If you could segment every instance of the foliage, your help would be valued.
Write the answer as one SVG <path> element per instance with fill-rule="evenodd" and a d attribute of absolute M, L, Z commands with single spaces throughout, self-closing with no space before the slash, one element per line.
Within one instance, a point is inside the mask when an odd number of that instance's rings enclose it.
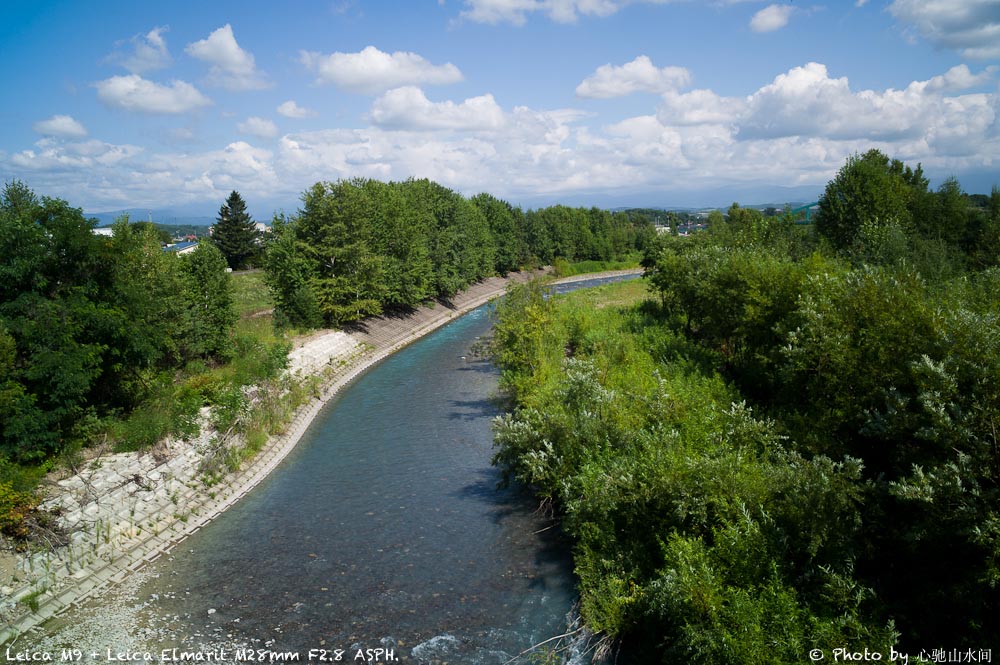
<path fill-rule="evenodd" d="M 982 251 L 995 238 L 1000 192 L 972 201 L 953 180 L 930 192 L 921 173 L 874 151 L 850 159 L 826 191 L 815 238 L 782 215 L 768 217 L 735 205 L 711 222 L 708 233 L 685 238 L 662 235 L 646 245 L 643 264 L 655 301 L 621 308 L 594 308 L 595 299 L 577 294 L 555 302 L 524 289 L 498 309 L 495 356 L 515 411 L 496 422 L 497 465 L 561 509 L 563 529 L 574 538 L 583 617 L 591 627 L 622 639 L 628 662 L 799 663 L 812 648 L 915 652 L 928 643 L 973 649 L 1000 633 L 1000 465 L 996 435 L 1000 414 L 1000 283 L 994 257 Z"/>
<path fill-rule="evenodd" d="M 226 271 L 226 261 L 221 251 L 208 241 L 202 240 L 195 251 L 181 258 L 181 271 L 186 314 L 185 357 L 225 357 L 231 352 L 230 341 L 237 314 L 233 306 L 233 298 L 230 275 Z"/>
<path fill-rule="evenodd" d="M 264 271 L 248 271 L 250 272 L 233 273 L 231 283 L 234 309 L 238 317 L 243 318 L 262 315 L 274 308 L 274 300 L 266 281 L 266 277 Z"/>
<path fill-rule="evenodd" d="M 610 261 L 630 256 L 653 232 L 649 221 L 592 209 L 573 209 L 560 206 L 526 213 L 485 193 L 468 199 L 428 179 L 386 183 L 361 178 L 330 183 L 317 183 L 303 195 L 303 207 L 295 219 L 276 221 L 265 262 L 268 283 L 275 295 L 276 317 L 280 323 L 308 327 L 322 323 L 340 325 L 392 309 L 412 307 L 431 298 L 449 298 L 471 283 L 536 262 L 547 263 L 558 257 L 574 260 Z"/>
<path fill-rule="evenodd" d="M 576 539 L 575 559 L 581 587 L 581 611 L 589 626 L 649 647 L 631 660 L 797 663 L 810 648 L 852 645 L 885 646 L 895 642 L 892 628 L 871 620 L 871 593 L 854 579 L 852 562 L 861 524 L 862 464 L 856 459 L 807 458 L 789 449 L 775 422 L 757 416 L 713 373 L 699 370 L 698 351 L 682 336 L 663 325 L 649 305 L 594 309 L 590 296 L 574 294 L 558 304 L 541 298 L 538 286 L 519 286 L 498 308 L 495 343 L 504 385 L 518 405 L 517 411 L 496 421 L 497 461 L 508 475 L 563 507 L 563 528 Z M 853 585 L 855 594 L 835 594 L 842 585 Z"/>
<path fill-rule="evenodd" d="M 862 222 L 880 220 L 883 224 L 892 221 L 909 230 L 914 222 L 912 208 L 926 191 L 927 183 L 919 166 L 915 171 L 905 166 L 898 160 L 892 160 L 877 150 L 871 150 L 861 156 L 853 155 L 828 185 L 820 200 L 816 223 L 817 231 L 831 242 L 835 248 L 845 250 L 857 244 Z"/>
<path fill-rule="evenodd" d="M 590 260 L 571 263 L 561 258 L 556 259 L 553 263 L 555 277 L 566 277 L 585 274 L 630 269 L 639 267 L 638 254 L 632 257 L 616 261 L 602 261 Z"/>
<path fill-rule="evenodd" d="M 258 252 L 259 235 L 254 222 L 246 208 L 246 203 L 237 191 L 233 191 L 221 207 L 215 224 L 212 229 L 212 241 L 221 252 L 230 268 L 234 270 L 244 268 Z"/>
<path fill-rule="evenodd" d="M 8 183 L 0 200 L 0 249 L 8 259 L 0 267 L 0 447 L 0 454 L 16 462 L 36 462 L 77 448 L 105 430 L 108 418 L 120 424 L 110 426 L 126 440 L 149 444 L 156 436 L 185 425 L 172 421 L 176 414 L 167 404 L 178 397 L 161 386 L 171 384 L 173 372 L 195 358 L 215 361 L 228 354 L 234 320 L 228 274 L 220 252 L 206 243 L 187 258 L 161 251 L 159 235 L 149 224 L 130 224 L 126 216 L 114 223 L 112 237 L 96 236 L 81 212 L 56 199 L 38 198 L 20 182 Z"/>
<path fill-rule="evenodd" d="M 13 539 L 23 541 L 29 537 L 30 531 L 28 519 L 37 508 L 39 502 L 38 497 L 31 493 L 14 490 L 8 483 L 0 482 L 0 533 Z"/>

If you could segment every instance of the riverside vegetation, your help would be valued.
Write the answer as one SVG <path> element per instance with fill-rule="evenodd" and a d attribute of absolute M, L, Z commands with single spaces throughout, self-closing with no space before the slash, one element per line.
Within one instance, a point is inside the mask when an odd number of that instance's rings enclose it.
<path fill-rule="evenodd" d="M 234 191 L 220 209 L 218 226 L 228 230 L 215 240 L 202 239 L 196 251 L 183 257 L 161 250 L 161 233 L 153 224 L 118 220 L 110 237 L 93 234 L 94 222 L 62 200 L 39 197 L 21 182 L 8 182 L 0 196 L 0 365 L 0 530 L 20 545 L 51 518 L 37 511 L 36 483 L 57 466 L 77 467 L 88 447 L 103 445 L 117 451 L 147 450 L 165 437 L 193 438 L 205 422 L 201 415 L 207 406 L 217 446 L 206 462 L 206 479 L 213 483 L 261 447 L 271 433 L 279 432 L 297 406 L 314 392 L 316 385 L 293 380 L 284 373 L 292 334 L 318 325 L 338 325 L 388 310 L 402 310 L 435 298 L 445 299 L 482 277 L 559 261 L 566 271 L 583 261 L 638 261 L 638 253 L 655 234 L 647 218 L 559 206 L 525 212 L 485 193 L 469 199 L 427 180 L 412 180 L 401 183 L 354 180 L 318 184 L 303 194 L 303 207 L 295 217 L 275 219 L 274 232 L 258 238 L 241 196 Z M 235 275 L 226 272 L 229 265 L 263 264 L 267 271 Z"/>
<path fill-rule="evenodd" d="M 558 509 L 564 530 L 573 537 L 583 620 L 618 641 L 629 662 L 802 663 L 812 649 L 912 653 L 995 648 L 1000 629 L 1000 295 L 1000 190 L 987 197 L 966 197 L 953 179 L 931 192 L 921 172 L 873 151 L 851 158 L 825 190 L 814 229 L 734 206 L 702 235 L 664 238 L 645 255 L 647 294 L 631 284 L 549 299 L 539 285 L 516 286 L 498 307 L 493 352 L 514 411 L 496 421 L 496 464 Z"/>

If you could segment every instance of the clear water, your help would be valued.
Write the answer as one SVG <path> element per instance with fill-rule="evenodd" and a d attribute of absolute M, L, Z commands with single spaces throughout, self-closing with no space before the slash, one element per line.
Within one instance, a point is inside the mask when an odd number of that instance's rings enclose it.
<path fill-rule="evenodd" d="M 567 631 L 576 597 L 568 544 L 550 520 L 536 513 L 537 503 L 521 489 L 498 489 L 499 474 L 492 466 L 492 419 L 496 414 L 497 369 L 474 354 L 473 346 L 490 328 L 488 307 L 481 308 L 434 332 L 374 367 L 327 405 L 289 457 L 256 490 L 153 566 L 147 581 L 134 591 L 146 626 L 158 626 L 137 645 L 145 649 L 229 645 L 296 651 L 305 660 L 310 649 L 345 650 L 343 662 L 352 662 L 357 649 L 391 648 L 397 660 L 414 662 L 505 663 L 530 646 Z"/>

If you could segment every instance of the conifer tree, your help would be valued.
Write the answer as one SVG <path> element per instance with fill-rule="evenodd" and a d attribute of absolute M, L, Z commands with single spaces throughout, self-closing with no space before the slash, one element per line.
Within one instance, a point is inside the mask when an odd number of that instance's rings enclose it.
<path fill-rule="evenodd" d="M 233 191 L 220 209 L 217 221 L 212 232 L 212 240 L 222 253 L 231 269 L 238 269 L 245 267 L 258 250 L 258 234 L 254 222 L 246 210 L 246 203 L 237 191 Z"/>

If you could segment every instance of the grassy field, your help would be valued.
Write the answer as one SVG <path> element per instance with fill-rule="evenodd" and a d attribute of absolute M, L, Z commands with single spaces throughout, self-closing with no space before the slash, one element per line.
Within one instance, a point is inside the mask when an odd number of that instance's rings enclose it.
<path fill-rule="evenodd" d="M 234 306 L 241 319 L 273 308 L 274 304 L 271 294 L 264 280 L 264 271 L 257 270 L 236 273 L 232 274 L 232 282 Z"/>
<path fill-rule="evenodd" d="M 562 259 L 555 259 L 554 264 L 554 272 L 556 277 L 568 277 L 591 273 L 639 268 L 641 257 L 638 253 L 624 260 L 616 261 L 585 261 L 570 263 Z"/>
<path fill-rule="evenodd" d="M 612 283 L 571 292 L 562 296 L 566 301 L 577 305 L 595 309 L 599 309 L 610 306 L 629 305 L 648 299 L 651 295 L 648 282 L 642 279 L 636 279 L 627 281 Z"/>

